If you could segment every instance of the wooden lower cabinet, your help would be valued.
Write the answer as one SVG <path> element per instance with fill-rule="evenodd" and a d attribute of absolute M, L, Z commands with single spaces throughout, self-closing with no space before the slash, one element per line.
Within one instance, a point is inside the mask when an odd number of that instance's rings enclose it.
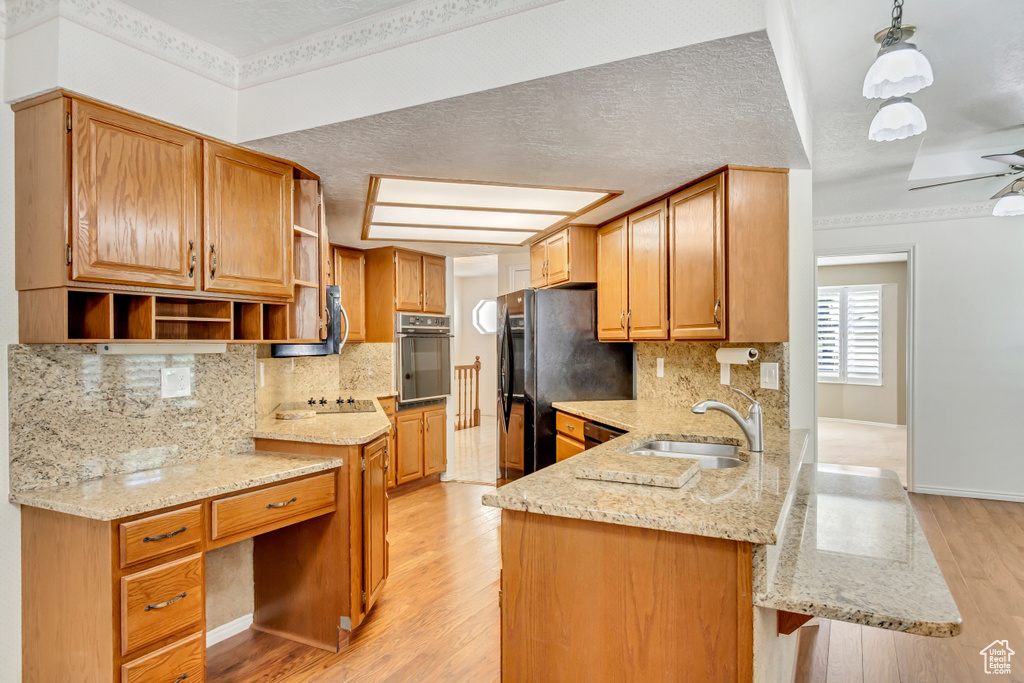
<path fill-rule="evenodd" d="M 586 449 L 584 442 L 567 437 L 561 434 L 556 434 L 556 462 L 560 462 L 565 459 L 572 457 L 581 453 Z"/>
<path fill-rule="evenodd" d="M 396 484 L 400 485 L 411 481 L 442 472 L 447 468 L 446 438 L 447 432 L 446 407 L 433 405 L 423 408 L 411 408 L 396 413 L 396 441 L 397 463 Z"/>
<path fill-rule="evenodd" d="M 556 411 L 556 462 L 572 457 L 586 450 L 584 431 L 587 421 L 574 415 L 558 411 Z"/>
<path fill-rule="evenodd" d="M 501 674 L 504 681 L 646 681 L 679 680 L 736 682 L 753 680 L 753 618 L 751 545 L 747 543 L 590 521 L 503 510 L 501 524 Z"/>
<path fill-rule="evenodd" d="M 339 446 L 257 439 L 256 450 L 344 459 L 340 468 L 112 521 L 95 520 L 23 505 L 21 511 L 23 678 L 24 682 L 83 681 L 102 683 L 190 683 L 205 679 L 205 552 L 228 543 L 253 537 L 254 621 L 252 628 L 333 652 L 346 644 L 351 631 L 338 629 L 342 622 L 356 629 L 366 618 L 385 585 L 389 570 L 387 472 L 391 460 L 387 434 L 366 446 Z M 221 537 L 214 538 L 214 522 L 226 513 L 233 523 L 220 518 Z"/>

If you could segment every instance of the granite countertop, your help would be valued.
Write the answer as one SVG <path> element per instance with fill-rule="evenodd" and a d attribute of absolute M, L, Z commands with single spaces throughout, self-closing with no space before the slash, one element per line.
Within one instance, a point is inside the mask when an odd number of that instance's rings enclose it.
<path fill-rule="evenodd" d="M 916 516 L 913 507 L 896 474 L 890 471 L 806 464 L 800 470 L 794 495 L 779 545 L 779 558 L 763 594 L 755 595 L 755 605 L 921 635 L 949 638 L 960 633 L 961 617 Z M 849 473 L 858 470 L 874 476 Z"/>
<path fill-rule="evenodd" d="M 278 420 L 272 414 L 259 418 L 253 437 L 260 438 L 305 442 L 332 445 L 352 445 L 365 444 L 390 431 L 391 425 L 389 418 L 384 412 L 376 395 L 353 395 L 357 399 L 373 401 L 376 409 L 373 413 L 319 414 L 315 417 L 291 420 Z"/>
<path fill-rule="evenodd" d="M 215 456 L 201 461 L 126 474 L 100 477 L 78 483 L 11 493 L 9 499 L 13 503 L 104 521 L 113 520 L 206 498 L 336 468 L 343 465 L 343 459 L 312 456 L 300 456 L 267 452 L 250 452 L 238 454 Z"/>
<path fill-rule="evenodd" d="M 801 461 L 808 455 L 808 431 L 765 427 L 765 453 L 746 452 L 746 441 L 738 425 L 726 416 L 718 413 L 695 415 L 686 407 L 667 406 L 658 401 L 622 401 L 557 402 L 552 405 L 558 410 L 629 431 L 622 436 L 483 495 L 483 504 L 494 507 L 765 544 L 775 544 L 779 533 L 785 505 Z M 701 470 L 680 489 L 672 489 L 616 482 L 576 479 L 577 468 L 595 466 L 602 454 L 627 452 L 648 441 L 660 439 L 729 443 L 740 446 L 740 456 L 747 465 L 717 470 Z"/>

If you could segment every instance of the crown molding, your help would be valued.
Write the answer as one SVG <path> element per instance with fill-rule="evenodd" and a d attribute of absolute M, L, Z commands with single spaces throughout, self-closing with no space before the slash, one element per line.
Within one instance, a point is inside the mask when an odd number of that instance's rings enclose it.
<path fill-rule="evenodd" d="M 836 215 L 813 218 L 813 230 L 822 230 L 939 221 L 992 216 L 992 201 L 948 206 Z"/>
<path fill-rule="evenodd" d="M 557 3 L 562 0 L 418 0 L 390 11 L 317 33 L 281 46 L 240 58 L 154 18 L 117 0 L 7 0 L 6 6 L 0 1 L 0 20 L 5 38 L 13 37 L 54 18 L 61 18 L 88 28 L 229 87 L 241 89 L 348 61 L 546 5 Z"/>

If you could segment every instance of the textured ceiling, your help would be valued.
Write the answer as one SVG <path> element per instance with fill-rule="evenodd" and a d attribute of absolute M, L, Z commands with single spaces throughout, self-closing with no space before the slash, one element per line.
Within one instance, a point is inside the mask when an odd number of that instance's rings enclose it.
<path fill-rule="evenodd" d="M 808 167 L 769 40 L 763 31 L 576 71 L 429 104 L 246 143 L 252 147 L 299 162 L 322 176 L 332 241 L 365 248 L 382 244 L 359 241 L 369 176 L 373 173 L 623 190 L 623 196 L 586 215 L 583 222 L 598 223 L 727 163 L 797 168 Z M 503 248 L 468 245 L 423 245 L 426 249 L 453 255 L 495 253 Z"/>
<path fill-rule="evenodd" d="M 288 43 L 314 33 L 339 26 L 408 4 L 411 0 L 177 0 L 170 2 L 163 0 L 121 0 L 127 4 L 181 30 L 239 57 Z"/>
<path fill-rule="evenodd" d="M 867 140 L 867 129 L 880 101 L 861 97 L 862 79 L 876 56 L 873 33 L 889 24 L 892 0 L 793 0 L 798 36 L 810 77 L 814 118 L 814 212 L 816 216 L 922 208 L 985 201 L 1007 182 L 1001 178 L 909 193 L 906 188 L 978 172 L 978 166 L 966 163 L 995 145 L 1005 144 L 1008 152 L 1024 147 L 1024 46 L 1020 30 L 1024 23 L 1024 3 L 1019 0 L 993 0 L 983 3 L 942 0 L 907 3 L 904 7 L 904 22 L 919 27 L 913 40 L 932 62 L 936 81 L 931 87 L 911 96 L 925 113 L 929 128 L 922 136 L 880 144 Z M 957 150 L 942 165 L 944 170 L 930 174 L 938 180 L 907 181 L 916 157 Z M 1007 167 L 983 161 L 991 173 Z"/>

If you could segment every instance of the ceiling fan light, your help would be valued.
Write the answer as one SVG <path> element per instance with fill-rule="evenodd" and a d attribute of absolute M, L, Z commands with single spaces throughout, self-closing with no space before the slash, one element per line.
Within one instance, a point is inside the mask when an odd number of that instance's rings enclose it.
<path fill-rule="evenodd" d="M 993 209 L 993 216 L 1001 217 L 1010 216 L 1019 216 L 1024 215 L 1024 190 L 1020 190 L 1003 196 L 998 200 Z"/>
<path fill-rule="evenodd" d="M 929 61 L 917 48 L 914 44 L 901 41 L 880 50 L 876 59 L 865 76 L 863 87 L 863 96 L 870 99 L 880 98 L 885 99 L 903 96 L 914 93 L 932 84 L 934 79 L 932 68 Z"/>
<path fill-rule="evenodd" d="M 873 141 L 890 141 L 902 139 L 923 133 L 927 128 L 926 120 L 922 111 L 908 98 L 892 98 L 885 101 L 881 106 L 871 122 L 869 130 L 869 139 Z"/>

